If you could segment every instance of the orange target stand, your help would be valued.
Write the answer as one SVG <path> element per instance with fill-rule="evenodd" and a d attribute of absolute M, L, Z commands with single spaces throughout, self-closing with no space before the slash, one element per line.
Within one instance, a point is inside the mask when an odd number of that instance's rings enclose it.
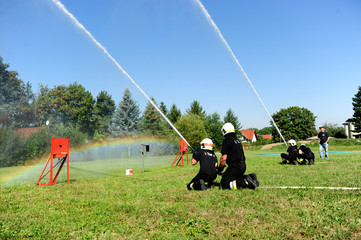
<path fill-rule="evenodd" d="M 183 156 L 185 152 L 187 155 L 187 165 L 189 165 L 188 158 L 188 153 L 187 146 L 186 142 L 182 139 L 180 141 L 179 151 L 172 164 L 171 167 L 173 167 L 173 166 L 177 160 L 178 156 L 180 155 L 180 156 L 176 165 L 177 166 L 179 165 L 180 161 L 182 161 L 182 165 L 180 166 L 184 166 L 184 163 Z"/>
<path fill-rule="evenodd" d="M 52 138 L 51 141 L 51 151 L 50 155 L 40 176 L 38 181 L 37 181 L 36 185 L 47 186 L 52 186 L 53 184 L 57 184 L 56 181 L 66 161 L 67 168 L 66 166 L 67 176 L 67 182 L 69 185 L 69 138 Z M 49 173 L 50 173 L 50 180 L 48 184 L 39 184 L 40 181 Z M 54 177 L 53 173 L 53 171 L 55 167 L 58 165 L 60 164 L 60 165 Z M 44 174 L 45 170 L 50 162 L 50 166 L 48 172 Z M 59 160 L 54 166 L 54 159 L 55 159 L 58 158 Z"/>

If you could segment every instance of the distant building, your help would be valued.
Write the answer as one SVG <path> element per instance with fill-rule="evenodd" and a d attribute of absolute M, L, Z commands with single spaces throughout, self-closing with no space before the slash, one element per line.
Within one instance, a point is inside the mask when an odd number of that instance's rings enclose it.
<path fill-rule="evenodd" d="M 263 139 L 267 140 L 271 140 L 272 139 L 272 135 L 270 134 L 266 135 L 260 135 Z"/>
<path fill-rule="evenodd" d="M 347 137 L 347 138 L 356 139 L 354 138 L 359 138 L 361 137 L 361 133 L 358 133 L 354 132 L 355 128 L 353 123 L 351 122 L 347 122 L 343 123 L 345 131 L 345 133 Z"/>
<path fill-rule="evenodd" d="M 241 130 L 241 132 L 243 136 L 242 140 L 246 142 L 254 142 L 258 140 L 257 138 L 256 131 L 254 129 L 250 129 L 248 130 Z"/>
<path fill-rule="evenodd" d="M 15 133 L 15 134 L 20 135 L 21 138 L 25 138 L 25 139 L 31 136 L 33 134 L 41 131 L 46 127 L 30 127 L 28 128 L 21 128 L 16 130 Z"/>

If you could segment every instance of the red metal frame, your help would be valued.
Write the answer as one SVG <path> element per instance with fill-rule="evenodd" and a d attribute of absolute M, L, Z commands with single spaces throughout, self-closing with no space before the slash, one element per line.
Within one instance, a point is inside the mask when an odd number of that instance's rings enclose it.
<path fill-rule="evenodd" d="M 180 141 L 179 151 L 172 164 L 171 166 L 172 168 L 175 163 L 179 155 L 181 155 L 176 165 L 177 166 L 179 165 L 180 161 L 182 161 L 182 165 L 180 166 L 184 166 L 184 163 L 183 156 L 186 151 L 187 157 L 187 165 L 189 165 L 188 156 L 187 144 L 186 143 L 182 138 Z"/>
<path fill-rule="evenodd" d="M 67 168 L 66 166 L 67 176 L 67 182 L 69 185 L 69 138 L 52 138 L 51 141 L 51 151 L 50 155 L 40 176 L 36 184 L 36 185 L 47 186 L 52 186 L 53 184 L 57 184 L 56 181 L 66 161 Z M 50 173 L 50 180 L 48 184 L 42 184 L 38 183 L 49 173 Z M 59 169 L 56 173 L 54 179 L 53 176 L 53 170 L 55 166 L 59 164 L 60 163 Z M 60 159 L 57 164 L 54 165 L 53 160 L 56 158 L 60 158 Z M 50 163 L 50 167 L 48 172 L 45 175 L 44 173 L 49 163 Z"/>

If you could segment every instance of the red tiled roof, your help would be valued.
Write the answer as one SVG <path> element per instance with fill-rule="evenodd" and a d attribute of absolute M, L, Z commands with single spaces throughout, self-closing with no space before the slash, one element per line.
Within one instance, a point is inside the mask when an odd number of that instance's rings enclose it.
<path fill-rule="evenodd" d="M 30 128 L 21 128 L 16 130 L 15 133 L 21 135 L 22 138 L 27 138 L 34 133 L 41 131 L 46 127 L 32 127 Z"/>
<path fill-rule="evenodd" d="M 272 135 L 270 134 L 266 135 L 259 135 L 264 139 L 272 139 Z"/>
<path fill-rule="evenodd" d="M 248 130 L 241 130 L 241 132 L 245 138 L 251 141 L 253 140 L 253 137 L 255 133 L 255 130 L 250 129 Z"/>

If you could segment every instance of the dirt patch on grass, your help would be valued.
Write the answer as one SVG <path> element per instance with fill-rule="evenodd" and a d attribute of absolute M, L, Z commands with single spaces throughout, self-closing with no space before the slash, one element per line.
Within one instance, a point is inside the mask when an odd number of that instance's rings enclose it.
<path fill-rule="evenodd" d="M 283 144 L 285 143 L 271 143 L 273 144 L 268 144 L 263 146 L 261 149 L 261 150 L 265 150 L 270 149 L 275 146 L 278 146 Z"/>
<path fill-rule="evenodd" d="M 275 143 L 264 145 L 261 149 L 261 150 L 265 150 L 270 149 L 275 146 L 283 145 L 284 143 L 282 142 L 280 143 Z M 312 142 L 309 140 L 307 141 L 299 141 L 296 143 L 303 144 L 308 144 Z"/>

